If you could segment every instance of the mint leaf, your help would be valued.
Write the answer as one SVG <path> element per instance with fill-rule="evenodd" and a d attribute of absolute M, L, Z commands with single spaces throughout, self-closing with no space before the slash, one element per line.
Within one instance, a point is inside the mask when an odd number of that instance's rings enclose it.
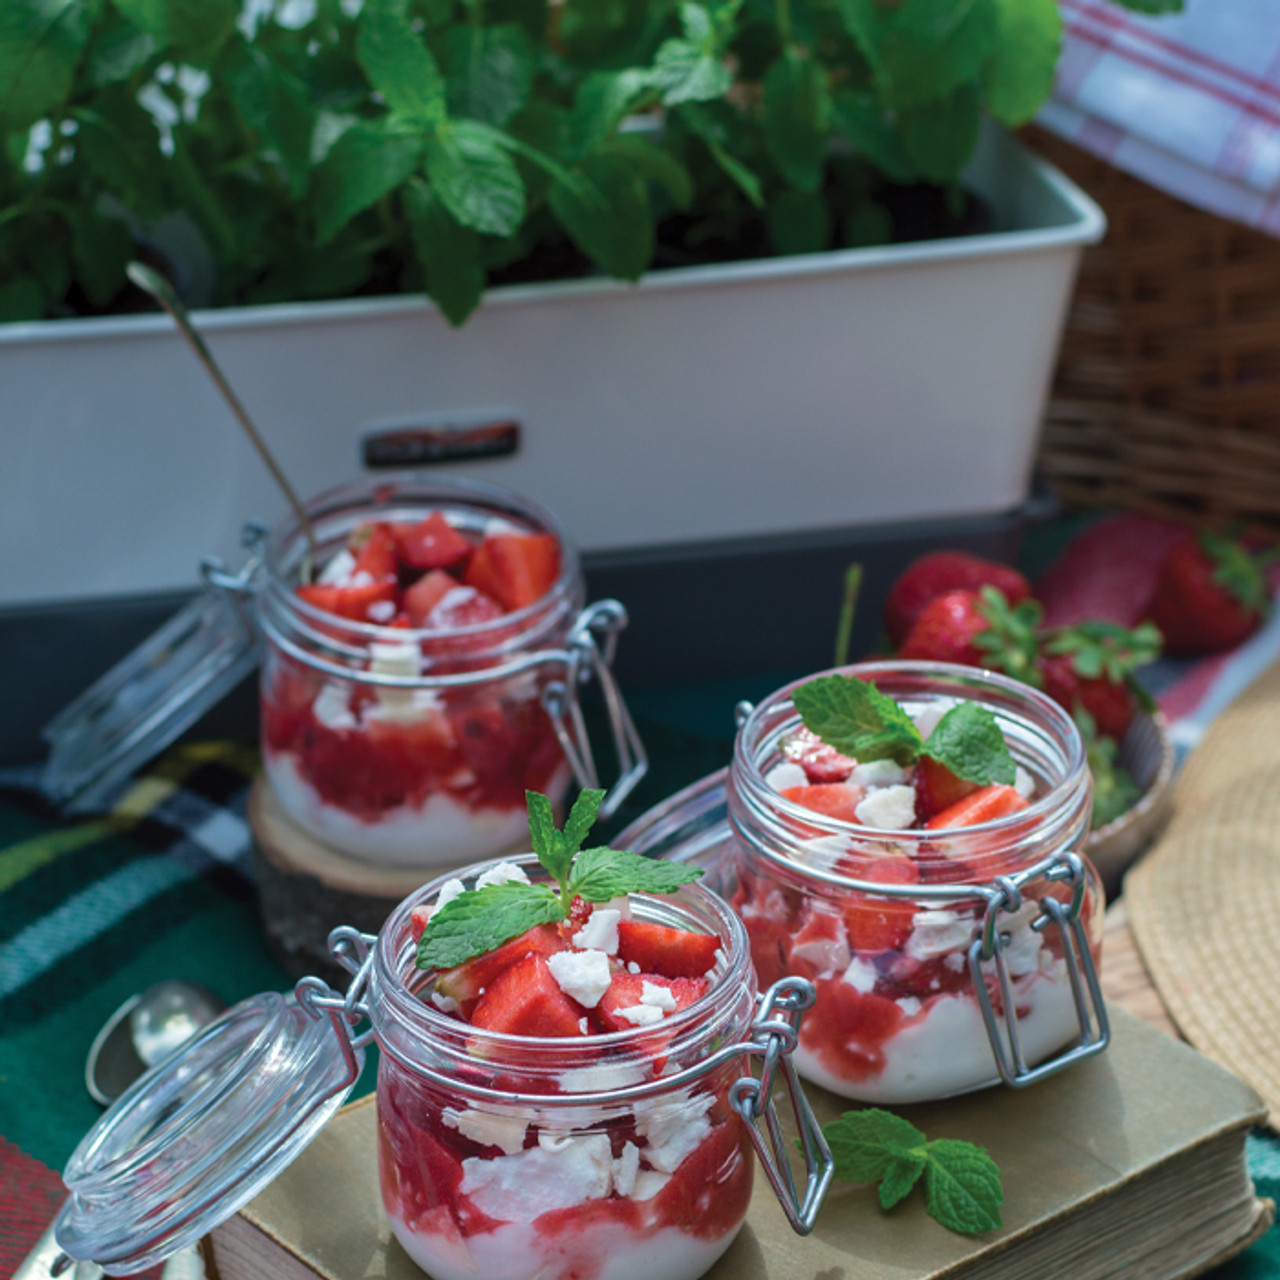
<path fill-rule="evenodd" d="M 874 685 L 856 678 L 836 675 L 817 678 L 796 689 L 793 702 L 805 725 L 825 743 L 843 754 L 865 761 L 888 758 L 905 767 L 918 757 L 923 741 L 913 722 L 894 700 L 880 693 Z"/>
<path fill-rule="evenodd" d="M 674 155 L 652 144 L 638 134 L 620 134 L 605 142 L 601 149 L 605 154 L 616 156 L 629 164 L 641 178 L 655 182 L 664 189 L 673 204 L 680 209 L 688 208 L 694 200 L 694 183 L 689 171 Z"/>
<path fill-rule="evenodd" d="M 484 234 L 506 237 L 515 233 L 524 218 L 526 205 L 524 185 L 514 161 L 489 127 L 473 121 L 458 121 L 441 124 L 426 143 L 426 173 L 442 202 L 459 223 Z"/>
<path fill-rule="evenodd" d="M 449 58 L 448 103 L 451 113 L 501 127 L 523 106 L 529 95 L 535 67 L 528 39 L 520 27 L 512 24 L 485 28 L 468 25 L 454 28 L 449 34 Z"/>
<path fill-rule="evenodd" d="M 89 37 L 97 6 L 77 0 L 5 0 L 0 7 L 0 83 L 4 86 L 0 100 L 0 119 L 8 131 L 26 127 L 59 106 L 71 92 L 75 71 Z"/>
<path fill-rule="evenodd" d="M 453 326 L 460 326 L 480 302 L 486 281 L 486 274 L 480 259 L 480 241 L 476 233 L 459 225 L 449 214 L 433 191 L 421 179 L 412 179 L 405 192 L 405 203 L 415 255 L 423 272 L 425 289 Z"/>
<path fill-rule="evenodd" d="M 563 883 L 571 856 L 564 853 L 563 838 L 555 825 L 554 812 L 550 801 L 544 794 L 526 790 L 526 801 L 532 849 L 547 872 Z"/>
<path fill-rule="evenodd" d="M 828 248 L 832 232 L 830 207 L 820 194 L 785 188 L 777 193 L 768 206 L 767 216 L 770 238 L 779 254 L 786 255 L 820 252 Z"/>
<path fill-rule="evenodd" d="M 989 710 L 974 703 L 962 702 L 948 710 L 937 724 L 923 748 L 923 753 L 944 766 L 960 778 L 983 785 L 997 783 L 1012 786 L 1016 777 L 1016 767 L 996 718 Z"/>
<path fill-rule="evenodd" d="M 928 1162 L 925 1172 L 926 1210 L 945 1227 L 964 1234 L 977 1234 L 1001 1227 L 999 1207 L 1003 1199 L 999 1169 L 986 1151 L 967 1142 L 953 1139 L 939 1139 L 928 1144 Z"/>
<path fill-rule="evenodd" d="M 1062 23 L 1057 0 L 994 0 L 996 23 L 995 49 L 982 74 L 985 105 L 998 120 L 1011 127 L 1023 124 L 1032 118 L 1051 91 L 1061 43 Z"/>
<path fill-rule="evenodd" d="M 577 854 L 595 821 L 606 793 L 600 789 L 584 789 L 578 795 L 566 820 L 563 833 L 563 841 L 566 854 L 571 858 Z"/>
<path fill-rule="evenodd" d="M 585 157 L 580 163 L 577 176 L 584 180 L 573 185 L 559 179 L 552 187 L 547 198 L 554 215 L 580 249 L 608 273 L 620 279 L 635 280 L 645 272 L 653 256 L 655 233 L 646 186 L 630 165 L 615 155 L 599 152 Z"/>
<path fill-rule="evenodd" d="M 847 1112 L 822 1128 L 831 1150 L 836 1177 L 846 1181 L 875 1182 L 884 1177 L 895 1163 L 904 1160 L 923 1166 L 927 1140 L 924 1134 L 908 1121 L 890 1112 L 877 1108 L 869 1108 L 863 1111 Z"/>
<path fill-rule="evenodd" d="M 764 138 L 768 152 L 786 181 L 802 191 L 816 193 L 821 185 L 826 161 L 830 104 L 825 71 L 819 63 L 789 48 L 766 72 L 763 83 Z"/>
<path fill-rule="evenodd" d="M 679 118 L 703 143 L 717 165 L 757 209 L 765 207 L 761 181 L 755 172 L 736 158 L 726 147 L 726 137 L 717 120 L 708 112 L 691 103 L 684 103 L 679 110 Z"/>
<path fill-rule="evenodd" d="M 299 198 L 305 194 L 312 173 L 311 142 L 316 126 L 304 84 L 283 71 L 259 49 L 246 45 L 231 62 L 228 74 L 238 108 L 248 126 L 264 140 L 264 157 L 278 164 L 294 197 Z"/>
<path fill-rule="evenodd" d="M 881 1179 L 878 1192 L 881 1207 L 886 1210 L 891 1209 L 905 1197 L 914 1188 L 926 1166 L 925 1157 L 905 1156 L 894 1159 L 889 1165 Z"/>
<path fill-rule="evenodd" d="M 702 870 L 675 863 L 648 858 L 632 852 L 599 847 L 583 851 L 575 860 L 569 882 L 569 894 L 579 896 L 589 903 L 603 902 L 630 892 L 669 893 L 701 876 Z"/>
<path fill-rule="evenodd" d="M 115 8 L 140 30 L 154 37 L 167 53 L 207 61 L 233 32 L 235 20 L 241 10 L 239 0 L 113 0 Z"/>
<path fill-rule="evenodd" d="M 896 182 L 907 183 L 919 176 L 905 153 L 902 138 L 887 120 L 884 108 L 869 91 L 842 89 L 832 96 L 832 126 L 853 145 L 855 150 L 886 177 Z"/>
<path fill-rule="evenodd" d="M 650 75 L 648 71 L 633 68 L 617 72 L 593 72 L 584 77 L 576 90 L 569 126 L 569 139 L 573 155 L 581 155 L 593 149 L 613 132 L 641 96 L 650 90 Z"/>
<path fill-rule="evenodd" d="M 978 140 L 980 120 L 980 103 L 978 95 L 971 86 L 961 85 L 947 95 L 916 106 L 902 108 L 897 114 L 897 127 L 907 159 L 919 175 L 933 182 L 945 183 L 953 180 L 970 158 Z"/>
<path fill-rule="evenodd" d="M 430 51 L 405 19 L 383 5 L 367 5 L 362 13 L 356 45 L 356 57 L 370 83 L 382 96 L 389 108 L 423 125 L 439 124 L 446 114 L 446 88 L 444 79 Z"/>
<path fill-rule="evenodd" d="M 314 175 L 313 197 L 319 245 L 331 241 L 351 219 L 383 198 L 405 181 L 416 167 L 421 153 L 421 140 L 416 136 L 398 135 L 384 126 L 362 122 L 348 128 L 333 145 Z"/>
<path fill-rule="evenodd" d="M 98 307 L 105 307 L 125 284 L 125 268 L 134 251 L 133 236 L 127 224 L 122 219 L 102 213 L 91 205 L 79 205 L 70 211 L 72 255 L 82 284 L 89 299 Z"/>
<path fill-rule="evenodd" d="M 417 963 L 420 968 L 450 968 L 490 950 L 538 925 L 562 921 L 567 913 L 551 886 L 508 882 L 462 893 L 432 914 L 418 944 Z"/>

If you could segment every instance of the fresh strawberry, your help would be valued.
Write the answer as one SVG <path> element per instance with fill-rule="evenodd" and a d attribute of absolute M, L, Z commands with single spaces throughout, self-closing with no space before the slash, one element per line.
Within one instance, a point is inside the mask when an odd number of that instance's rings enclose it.
<path fill-rule="evenodd" d="M 1162 637 L 1149 622 L 1131 630 L 1108 622 L 1084 622 L 1075 626 L 1057 629 L 1043 636 L 1036 664 L 1043 690 L 1074 716 L 1081 710 L 1090 716 L 1100 734 L 1121 741 L 1138 706 L 1150 704 L 1134 677 L 1135 670 L 1159 657 Z"/>
<path fill-rule="evenodd" d="M 563 1037 L 579 1037 L 585 1034 L 580 1021 L 585 1011 L 562 991 L 551 972 L 545 956 L 537 951 L 526 954 L 502 970 L 488 985 L 471 1012 L 470 1021 L 473 1026 L 513 1035 Z"/>
<path fill-rule="evenodd" d="M 1177 545 L 1164 561 L 1145 615 L 1163 634 L 1167 651 L 1176 654 L 1203 654 L 1234 648 L 1257 630 L 1271 611 L 1271 595 L 1263 567 L 1272 557 L 1254 557 L 1237 539 L 1206 532 Z"/>
<path fill-rule="evenodd" d="M 851 823 L 858 822 L 857 807 L 866 793 L 863 788 L 850 786 L 843 783 L 797 786 L 783 789 L 780 794 L 787 800 L 828 817 Z"/>
<path fill-rule="evenodd" d="M 672 978 L 649 972 L 636 973 L 620 972 L 614 974 L 609 987 L 601 998 L 596 1013 L 597 1020 L 608 1032 L 634 1029 L 637 1024 L 621 1015 L 621 1010 L 640 1006 L 645 983 L 669 991 L 676 1005 L 675 1013 L 688 1007 L 707 993 L 711 984 L 702 976 Z"/>
<path fill-rule="evenodd" d="M 471 554 L 472 544 L 465 536 L 451 525 L 441 512 L 433 512 L 418 524 L 395 526 L 395 534 L 401 560 L 409 567 L 419 570 L 449 569 L 458 566 Z"/>
<path fill-rule="evenodd" d="M 1035 683 L 1035 629 L 1040 617 L 1039 605 L 1027 598 L 1011 609 L 999 589 L 988 586 L 978 591 L 954 590 L 937 597 L 923 608 L 898 654 L 904 658 L 950 662 L 1002 671 L 1016 678 Z"/>
<path fill-rule="evenodd" d="M 361 574 L 367 574 L 370 579 L 379 581 L 396 576 L 398 564 L 396 535 L 391 525 L 382 522 L 362 527 L 353 537 L 350 549 L 355 556 L 355 562 L 349 578 L 353 580 Z"/>
<path fill-rule="evenodd" d="M 413 628 L 423 628 L 434 609 L 449 592 L 458 588 L 459 584 L 456 579 L 442 569 L 432 569 L 407 588 L 403 596 L 403 607 Z"/>
<path fill-rule="evenodd" d="M 856 760 L 842 754 L 822 741 L 810 729 L 802 727 L 789 737 L 782 745 L 782 754 L 786 759 L 798 764 L 804 769 L 808 782 L 817 785 L 842 782 L 848 778 L 857 764 Z"/>
<path fill-rule="evenodd" d="M 454 591 L 437 603 L 424 621 L 424 626 L 430 629 L 449 629 L 482 625 L 502 617 L 504 613 L 502 606 L 490 596 L 473 587 L 455 584 Z"/>
<path fill-rule="evenodd" d="M 635 963 L 643 972 L 660 974 L 667 978 L 701 978 L 714 966 L 720 941 L 716 935 L 706 934 L 650 923 L 624 920 L 619 923 L 619 957 L 627 964 Z"/>
<path fill-rule="evenodd" d="M 976 825 L 998 819 L 1027 807 L 1029 802 L 1011 786 L 992 784 L 980 788 L 937 814 L 925 824 L 928 829 L 949 829 Z"/>
<path fill-rule="evenodd" d="M 921 756 L 916 765 L 913 781 L 916 791 L 916 812 L 918 819 L 926 820 L 977 790 L 980 784 L 961 778 L 944 765 L 928 756 Z"/>
<path fill-rule="evenodd" d="M 419 942 L 429 920 L 432 908 L 426 905 L 417 905 L 410 912 L 410 928 L 411 936 L 415 944 Z"/>
<path fill-rule="evenodd" d="M 556 926 L 546 923 L 535 927 L 503 944 L 495 949 L 442 972 L 437 979 L 436 988 L 442 994 L 463 1002 L 474 999 L 489 987 L 504 970 L 528 954 L 535 953 L 545 956 L 567 949 Z"/>
<path fill-rule="evenodd" d="M 300 585 L 296 590 L 298 597 L 320 610 L 358 622 L 385 624 L 394 617 L 397 588 L 395 577 L 357 581 L 350 585 L 321 584 L 317 583 Z M 389 606 L 390 613 L 382 617 Z"/>
<path fill-rule="evenodd" d="M 850 947 L 859 952 L 893 951 L 902 948 L 911 934 L 913 918 L 918 908 L 915 902 L 905 899 L 885 899 L 859 894 L 849 899 L 843 911 Z M 858 866 L 840 866 L 841 872 L 853 878 L 880 884 L 905 885 L 919 882 L 919 872 L 914 862 L 904 856 L 859 860 Z"/>
<path fill-rule="evenodd" d="M 979 591 L 983 586 L 991 585 L 1001 592 L 1011 606 L 1031 596 L 1027 578 L 1013 568 L 960 551 L 939 551 L 921 557 L 908 566 L 896 580 L 885 601 L 884 612 L 885 629 L 893 646 L 901 646 L 924 608 L 937 597 L 953 590 Z"/>
<path fill-rule="evenodd" d="M 533 604 L 548 592 L 558 579 L 560 567 L 560 547 L 553 534 L 499 534 L 486 537 L 473 554 L 462 580 L 496 600 L 505 610 L 514 612 Z"/>

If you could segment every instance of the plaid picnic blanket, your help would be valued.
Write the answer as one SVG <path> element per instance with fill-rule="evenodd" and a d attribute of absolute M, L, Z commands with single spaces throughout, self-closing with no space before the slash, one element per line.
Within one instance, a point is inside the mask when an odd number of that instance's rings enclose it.
<path fill-rule="evenodd" d="M 293 985 L 290 976 L 272 955 L 257 918 L 253 893 L 250 833 L 243 812 L 258 753 L 243 742 L 194 742 L 176 746 L 120 789 L 106 815 L 68 823 L 37 792 L 38 768 L 0 770 L 0 1280 L 8 1280 L 47 1225 L 64 1195 L 57 1173 L 100 1112 L 83 1086 L 84 1057 L 97 1029 L 126 998 L 163 978 L 184 977 L 205 983 L 229 1002 Z M 608 828 L 615 831 L 678 789 L 728 763 L 732 733 L 731 710 L 738 697 L 759 698 L 800 672 L 781 672 L 744 682 L 659 690 L 629 699 L 654 763 L 650 774 Z M 1135 516 L 1091 523 L 1056 560 L 1040 586 L 1059 621 L 1075 610 L 1106 617 L 1131 606 L 1136 583 L 1097 575 L 1096 562 L 1145 563 L 1168 530 Z M 1167 706 L 1185 706 L 1179 722 L 1192 726 L 1253 669 L 1280 652 L 1280 624 L 1273 623 L 1258 639 L 1213 664 L 1171 664 L 1158 674 Z M 1280 1280 L 1280 1228 L 1215 1273 L 1212 1280 Z M 1261 1194 L 1280 1199 L 1280 1143 L 1263 1134 L 1249 1141 L 1249 1163 Z M 374 1071 L 367 1066 L 356 1096 L 373 1088 Z"/>

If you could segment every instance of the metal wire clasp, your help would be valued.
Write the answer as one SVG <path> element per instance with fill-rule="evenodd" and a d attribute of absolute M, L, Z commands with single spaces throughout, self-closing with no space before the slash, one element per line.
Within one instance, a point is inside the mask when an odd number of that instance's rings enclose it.
<path fill-rule="evenodd" d="M 1110 1029 L 1101 990 L 1081 916 L 1086 883 L 1084 864 L 1076 852 L 1058 853 L 1026 871 L 994 879 L 995 891 L 989 895 L 982 926 L 968 950 L 968 962 L 972 981 L 1001 1078 L 1012 1087 L 1024 1087 L 1104 1049 L 1110 1041 Z M 1053 925 L 1060 936 L 1078 1024 L 1078 1036 L 1068 1048 L 1034 1068 L 1027 1067 L 1006 955 L 1011 935 L 1000 930 L 1000 917 L 1021 910 L 1025 891 L 1039 877 L 1047 884 L 1066 883 L 1074 890 L 1069 905 L 1048 894 L 1038 899 L 1040 913 L 1029 926 L 1038 933 Z M 996 1015 L 987 979 L 990 971 L 994 971 L 1001 997 L 1003 1021 Z"/>
<path fill-rule="evenodd" d="M 811 1233 L 833 1176 L 834 1167 L 830 1150 L 799 1082 L 790 1054 L 796 1048 L 803 1012 L 814 1004 L 816 997 L 813 985 L 801 977 L 787 977 L 772 985 L 762 999 L 758 1015 L 750 1028 L 750 1038 L 740 1049 L 762 1058 L 760 1078 L 748 1075 L 734 1082 L 729 1091 L 729 1103 L 746 1123 L 758 1159 L 794 1230 L 799 1234 Z M 798 1195 L 790 1163 L 788 1147 L 771 1097 L 776 1073 L 780 1065 L 786 1080 L 806 1170 L 806 1178 L 803 1198 Z M 758 1122 L 764 1118 L 765 1133 Z"/>
<path fill-rule="evenodd" d="M 362 1019 L 368 1018 L 369 1010 L 363 999 L 373 964 L 373 948 L 377 938 L 349 926 L 340 926 L 329 933 L 328 944 L 331 955 L 353 977 L 344 995 L 336 992 L 322 979 L 314 976 L 302 977 L 295 986 L 295 995 L 300 1006 L 314 1019 L 328 1018 L 337 1037 L 347 1069 L 347 1076 L 332 1088 L 328 1096 L 348 1088 L 358 1079 L 362 1064 L 356 1052 L 367 1046 L 375 1036 L 371 1026 L 357 1034 L 356 1028 Z"/>
<path fill-rule="evenodd" d="M 625 609 L 617 600 L 604 600 L 587 607 L 577 618 L 566 643 L 567 669 L 563 680 L 548 681 L 541 697 L 562 749 L 580 788 L 598 788 L 599 774 L 578 697 L 578 687 L 597 679 L 605 700 L 614 750 L 618 761 L 619 774 L 598 811 L 601 818 L 609 819 L 648 771 L 648 757 L 611 669 L 618 636 L 628 623 Z"/>

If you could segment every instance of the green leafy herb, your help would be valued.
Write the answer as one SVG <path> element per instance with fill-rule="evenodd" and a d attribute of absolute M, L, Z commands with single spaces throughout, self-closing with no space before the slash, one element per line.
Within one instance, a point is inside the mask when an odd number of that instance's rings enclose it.
<path fill-rule="evenodd" d="M 418 944 L 417 963 L 421 968 L 450 968 L 487 952 L 534 927 L 567 919 L 574 897 L 596 904 L 630 892 L 669 893 L 701 876 L 703 871 L 602 846 L 579 851 L 597 816 L 605 792 L 591 789 L 580 792 L 561 831 L 556 827 L 552 805 L 546 796 L 529 790 L 526 795 L 532 851 L 557 885 L 508 882 L 464 891 L 433 912 Z"/>
<path fill-rule="evenodd" d="M 902 1118 L 879 1108 L 847 1113 L 828 1124 L 823 1129 L 835 1162 L 835 1176 L 844 1180 L 878 1184 L 881 1206 L 887 1211 L 906 1197 L 923 1175 L 926 1211 L 945 1227 L 962 1234 L 977 1234 L 1001 1227 L 1002 1186 L 999 1169 L 986 1150 L 959 1139 L 928 1140 L 920 1130 Z"/>
<path fill-rule="evenodd" d="M 889 758 L 904 768 L 926 754 L 962 778 L 984 785 L 995 783 L 1013 784 L 1016 767 L 994 715 L 975 703 L 962 702 L 946 711 L 926 742 L 907 713 L 891 698 L 879 692 L 873 684 L 854 677 L 836 675 L 820 677 L 799 687 L 792 698 L 805 726 L 836 751 L 863 762 Z"/>
<path fill-rule="evenodd" d="M 1082 708 L 1077 708 L 1075 719 L 1086 748 L 1086 760 L 1093 779 L 1092 826 L 1095 830 L 1106 825 L 1126 812 L 1140 799 L 1142 792 L 1132 777 L 1116 760 L 1118 745 L 1113 739 L 1099 734 L 1093 717 Z"/>

